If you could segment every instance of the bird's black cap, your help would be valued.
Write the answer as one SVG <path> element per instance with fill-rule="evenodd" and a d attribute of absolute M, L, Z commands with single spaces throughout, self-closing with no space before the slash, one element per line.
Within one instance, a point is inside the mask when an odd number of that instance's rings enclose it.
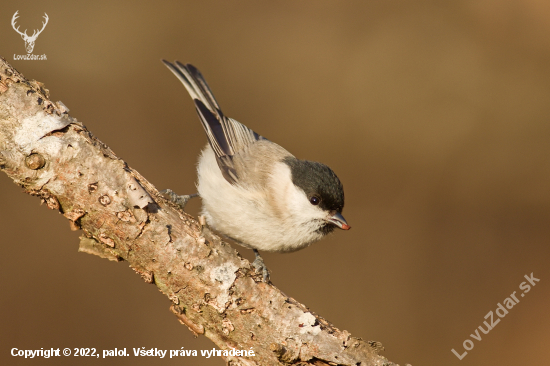
<path fill-rule="evenodd" d="M 320 200 L 319 207 L 326 211 L 330 211 L 334 210 L 341 213 L 344 206 L 344 194 L 343 187 L 339 179 L 333 171 L 327 166 L 321 163 L 304 160 L 300 160 L 293 157 L 288 157 L 283 160 L 291 169 L 292 179 L 293 183 L 304 191 L 308 198 L 316 195 Z"/>

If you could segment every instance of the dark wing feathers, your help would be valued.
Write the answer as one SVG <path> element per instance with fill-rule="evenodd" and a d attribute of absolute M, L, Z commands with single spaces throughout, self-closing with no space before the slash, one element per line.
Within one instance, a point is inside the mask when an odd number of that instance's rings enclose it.
<path fill-rule="evenodd" d="M 212 139 L 217 143 L 215 147 L 219 147 L 219 151 L 213 146 L 217 156 L 229 155 L 233 155 L 234 152 L 229 145 L 221 121 L 222 120 L 219 116 L 214 114 L 201 100 L 195 99 L 194 101 L 197 111 L 205 129 L 209 140 L 212 145 Z"/>
<path fill-rule="evenodd" d="M 210 144 L 217 157 L 218 164 L 225 179 L 232 183 L 236 183 L 238 177 L 232 163 L 234 156 L 255 142 L 264 138 L 242 124 L 230 118 L 224 116 L 214 96 L 204 78 L 197 68 L 189 64 L 185 65 L 177 61 L 173 64 L 164 60 L 161 61 L 174 73 L 183 84 L 193 99 L 198 113 Z"/>

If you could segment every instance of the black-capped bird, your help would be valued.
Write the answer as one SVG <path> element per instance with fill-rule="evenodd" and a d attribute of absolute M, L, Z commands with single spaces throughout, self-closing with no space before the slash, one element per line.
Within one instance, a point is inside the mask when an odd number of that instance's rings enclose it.
<path fill-rule="evenodd" d="M 198 194 L 202 199 L 202 214 L 210 227 L 240 244 L 254 250 L 257 259 L 253 263 L 257 271 L 262 272 L 264 281 L 269 280 L 269 274 L 258 251 L 289 252 L 301 249 L 322 238 L 336 228 L 347 230 L 351 228 L 342 215 L 344 204 L 344 193 L 342 184 L 334 172 L 327 166 L 321 163 L 298 159 L 281 146 L 266 139 L 244 125 L 223 114 L 214 96 L 200 72 L 190 64 L 184 65 L 177 61 L 173 64 L 164 60 L 164 64 L 179 78 L 193 99 L 201 122 L 207 136 L 208 143 L 200 155 L 198 165 Z M 178 196 L 168 189 L 163 193 L 182 206 L 193 196 Z"/>

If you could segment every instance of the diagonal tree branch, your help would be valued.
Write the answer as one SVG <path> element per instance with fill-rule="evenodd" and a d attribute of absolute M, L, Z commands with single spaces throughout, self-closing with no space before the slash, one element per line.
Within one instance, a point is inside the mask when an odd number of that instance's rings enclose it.
<path fill-rule="evenodd" d="M 70 116 L 62 102 L 51 103 L 47 91 L 41 83 L 27 80 L 4 60 L 0 58 L 0 168 L 29 194 L 40 197 L 50 209 L 58 211 L 68 219 L 72 230 L 83 230 L 79 250 L 117 261 L 126 261 L 148 283 L 153 283 L 172 301 L 171 310 L 195 335 L 202 334 L 211 339 L 221 350 L 253 350 L 255 356 L 239 354 L 221 354 L 227 363 L 233 365 L 395 365 L 377 353 L 383 348 L 378 342 L 364 341 L 340 330 L 270 284 L 264 283 L 247 260 L 242 258 L 234 249 L 191 217 L 163 198 L 154 186 L 114 154 L 112 150 L 92 135 L 85 126 Z"/>

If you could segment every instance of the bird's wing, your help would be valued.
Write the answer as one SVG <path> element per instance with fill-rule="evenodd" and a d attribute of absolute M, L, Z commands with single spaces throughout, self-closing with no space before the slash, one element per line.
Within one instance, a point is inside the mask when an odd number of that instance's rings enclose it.
<path fill-rule="evenodd" d="M 183 84 L 193 99 L 198 113 L 209 142 L 216 156 L 220 168 L 225 179 L 231 184 L 235 184 L 239 178 L 233 162 L 234 157 L 251 145 L 257 141 L 266 139 L 247 127 L 233 119 L 224 116 L 215 98 L 202 75 L 197 68 L 190 64 L 185 65 L 177 61 L 173 64 L 165 60 L 161 61 L 174 73 Z"/>

